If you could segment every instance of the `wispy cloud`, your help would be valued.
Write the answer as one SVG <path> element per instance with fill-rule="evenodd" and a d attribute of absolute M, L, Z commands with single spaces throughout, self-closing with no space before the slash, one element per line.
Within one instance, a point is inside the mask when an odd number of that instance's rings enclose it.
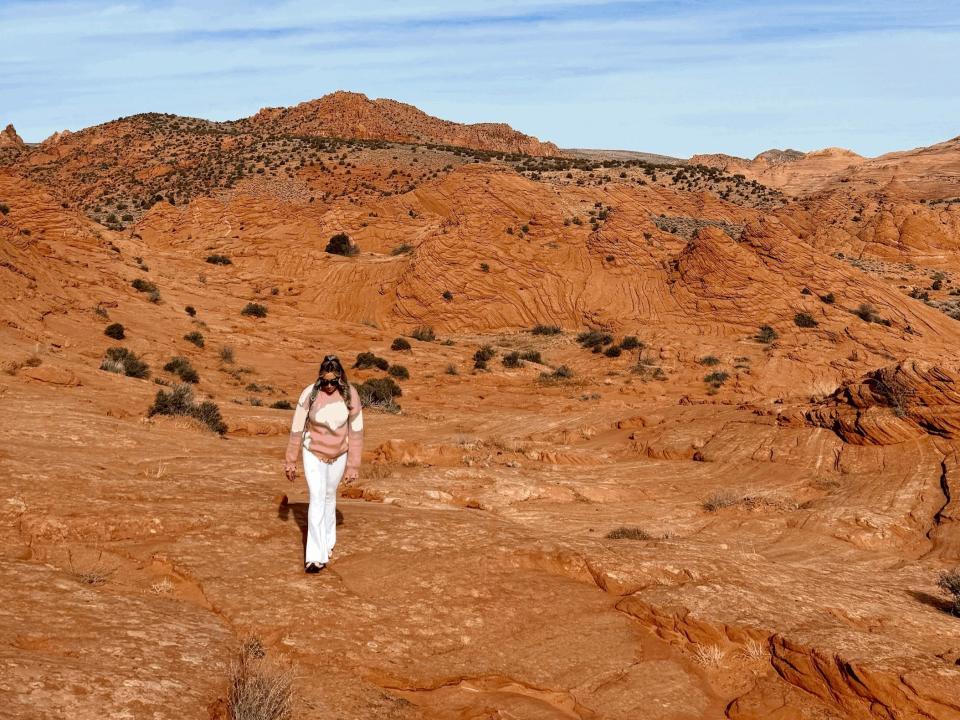
<path fill-rule="evenodd" d="M 678 154 L 717 150 L 749 155 L 776 144 L 810 148 L 841 143 L 867 155 L 935 141 L 959 133 L 960 101 L 952 71 L 960 62 L 960 10 L 954 2 L 925 0 L 915 2 L 827 0 L 495 0 L 469 6 L 444 0 L 410 0 L 404 3 L 289 0 L 277 3 L 130 0 L 106 5 L 92 0 L 0 1 L 0 31 L 5 39 L 0 61 L 1 122 L 14 121 L 23 136 L 34 141 L 61 127 L 76 128 L 134 112 L 156 110 L 223 119 L 248 115 L 262 106 L 294 103 L 342 88 L 414 103 L 429 112 L 464 122 L 499 120 L 567 146 L 624 147 Z"/>

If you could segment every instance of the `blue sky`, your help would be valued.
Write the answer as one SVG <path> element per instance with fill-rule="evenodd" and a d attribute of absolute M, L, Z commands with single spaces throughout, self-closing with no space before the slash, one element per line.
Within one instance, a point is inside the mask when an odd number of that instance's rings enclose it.
<path fill-rule="evenodd" d="M 58 129 L 76 129 L 137 112 L 160 111 L 217 119 L 245 117 L 264 106 L 290 105 L 340 89 L 409 102 L 434 115 L 462 122 L 501 121 L 564 147 L 624 148 L 684 156 L 700 151 L 751 156 L 770 147 L 817 148 L 840 145 L 868 155 L 925 145 L 960 135 L 960 3 L 947 1 L 675 0 L 523 0 L 464 3 L 450 0 L 227 2 L 41 0 L 0 2 L 0 126 L 12 121 L 26 141 L 38 141 Z"/>

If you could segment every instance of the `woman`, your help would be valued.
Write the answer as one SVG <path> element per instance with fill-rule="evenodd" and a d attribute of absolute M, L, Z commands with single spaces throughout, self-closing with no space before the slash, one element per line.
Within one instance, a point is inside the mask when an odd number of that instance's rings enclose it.
<path fill-rule="evenodd" d="M 303 389 L 295 410 L 285 460 L 285 474 L 291 482 L 295 480 L 297 459 L 302 445 L 304 470 L 309 489 L 308 528 L 305 555 L 305 573 L 317 573 L 325 567 L 336 540 L 336 499 L 337 487 L 342 477 L 348 481 L 357 480 L 362 451 L 363 423 L 361 402 L 356 389 L 348 383 L 343 366 L 335 355 L 326 355 L 321 363 L 317 381 Z"/>

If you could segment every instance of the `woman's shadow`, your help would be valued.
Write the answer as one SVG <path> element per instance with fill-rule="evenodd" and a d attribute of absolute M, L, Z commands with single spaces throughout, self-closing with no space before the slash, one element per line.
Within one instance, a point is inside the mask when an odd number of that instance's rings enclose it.
<path fill-rule="evenodd" d="M 278 505 L 278 518 L 284 522 L 288 522 L 291 516 L 301 532 L 301 541 L 304 553 L 306 550 L 306 545 L 308 528 L 307 523 L 309 503 L 303 502 L 289 502 L 285 495 L 280 501 Z M 341 510 L 337 507 L 336 512 L 336 524 L 338 527 L 342 525 L 344 520 Z"/>

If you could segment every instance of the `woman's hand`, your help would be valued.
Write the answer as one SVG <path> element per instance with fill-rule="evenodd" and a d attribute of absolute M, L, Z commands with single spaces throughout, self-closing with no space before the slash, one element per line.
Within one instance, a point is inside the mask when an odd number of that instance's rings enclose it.
<path fill-rule="evenodd" d="M 284 468 L 284 472 L 288 481 L 292 482 L 296 479 L 297 473 L 296 465 L 286 465 Z"/>
<path fill-rule="evenodd" d="M 350 469 L 345 471 L 344 478 L 344 482 L 355 482 L 359 480 L 359 473 L 357 469 Z"/>

